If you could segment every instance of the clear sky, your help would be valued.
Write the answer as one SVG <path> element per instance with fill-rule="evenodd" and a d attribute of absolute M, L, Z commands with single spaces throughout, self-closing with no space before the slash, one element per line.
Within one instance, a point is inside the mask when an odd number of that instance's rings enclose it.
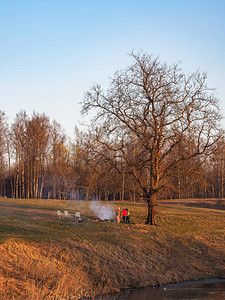
<path fill-rule="evenodd" d="M 137 51 L 142 50 L 147 53 L 159 56 L 160 60 L 168 63 L 181 62 L 181 66 L 186 73 L 198 70 L 208 72 L 208 83 L 210 87 L 217 88 L 218 96 L 223 115 L 225 114 L 225 0 L 97 0 L 0 0 L 0 110 L 5 111 L 10 124 L 19 110 L 25 110 L 30 116 L 33 111 L 43 113 L 60 123 L 69 136 L 73 136 L 74 128 L 81 121 L 80 110 L 84 92 L 94 83 L 100 83 L 107 87 L 108 79 L 117 70 L 129 65 L 131 61 L 127 54 L 133 49 Z"/>

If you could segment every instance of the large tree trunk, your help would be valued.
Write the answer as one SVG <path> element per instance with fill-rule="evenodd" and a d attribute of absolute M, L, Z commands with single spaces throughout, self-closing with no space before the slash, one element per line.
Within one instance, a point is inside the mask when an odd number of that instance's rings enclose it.
<path fill-rule="evenodd" d="M 156 222 L 156 195 L 153 195 L 146 199 L 146 200 L 148 207 L 148 213 L 146 223 L 148 225 L 157 225 Z"/>

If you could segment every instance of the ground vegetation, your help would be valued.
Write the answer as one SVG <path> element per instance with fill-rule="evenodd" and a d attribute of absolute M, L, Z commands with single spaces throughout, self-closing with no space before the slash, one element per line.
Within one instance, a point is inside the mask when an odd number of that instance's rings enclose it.
<path fill-rule="evenodd" d="M 111 202 L 109 207 L 116 212 L 118 204 L 130 209 L 131 224 L 116 223 L 100 220 L 92 210 L 90 201 L 41 200 L 21 199 L 8 199 L 0 198 L 0 205 L 0 299 L 79 299 L 85 297 L 101 297 L 104 293 L 119 292 L 121 288 L 153 286 L 186 280 L 201 279 L 211 277 L 224 277 L 225 254 L 224 245 L 225 211 L 221 209 L 222 204 L 215 200 L 204 200 L 200 205 L 198 200 L 171 200 L 160 202 L 158 209 L 158 227 L 152 227 L 145 225 L 146 211 L 144 204 L 122 202 Z M 83 222 L 77 222 L 72 218 L 57 218 L 56 210 L 68 210 L 71 214 L 80 211 Z M 104 206 L 106 202 L 100 202 L 99 206 Z"/>

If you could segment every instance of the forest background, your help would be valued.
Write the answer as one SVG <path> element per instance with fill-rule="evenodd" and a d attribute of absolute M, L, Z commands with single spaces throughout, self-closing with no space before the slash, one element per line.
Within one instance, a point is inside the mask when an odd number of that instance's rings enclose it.
<path fill-rule="evenodd" d="M 98 200 L 127 200 L 135 202 L 141 200 L 141 191 L 123 163 L 123 169 L 118 172 L 108 163 L 98 160 L 86 145 L 90 145 L 91 137 L 89 133 L 80 131 L 76 127 L 74 140 L 68 139 L 61 125 L 55 121 L 51 121 L 47 115 L 34 112 L 30 117 L 24 110 L 16 114 L 15 120 L 11 126 L 8 125 L 5 114 L 1 111 L 0 121 L 0 195 L 4 197 L 42 199 Z M 223 136 L 213 146 L 206 160 L 201 164 L 196 162 L 196 158 L 182 163 L 179 168 L 174 169 L 166 184 L 167 188 L 160 194 L 160 198 L 224 198 L 225 170 L 225 140 Z"/>

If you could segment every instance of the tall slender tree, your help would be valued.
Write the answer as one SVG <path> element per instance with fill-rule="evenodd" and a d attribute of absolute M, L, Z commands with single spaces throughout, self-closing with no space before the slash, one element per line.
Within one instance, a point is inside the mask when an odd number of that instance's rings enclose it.
<path fill-rule="evenodd" d="M 7 170 L 7 162 L 6 158 L 7 148 L 7 136 L 8 138 L 7 131 L 7 126 L 6 117 L 4 112 L 0 111 L 0 195 L 2 196 L 4 195 L 5 197 L 5 181 Z"/>

